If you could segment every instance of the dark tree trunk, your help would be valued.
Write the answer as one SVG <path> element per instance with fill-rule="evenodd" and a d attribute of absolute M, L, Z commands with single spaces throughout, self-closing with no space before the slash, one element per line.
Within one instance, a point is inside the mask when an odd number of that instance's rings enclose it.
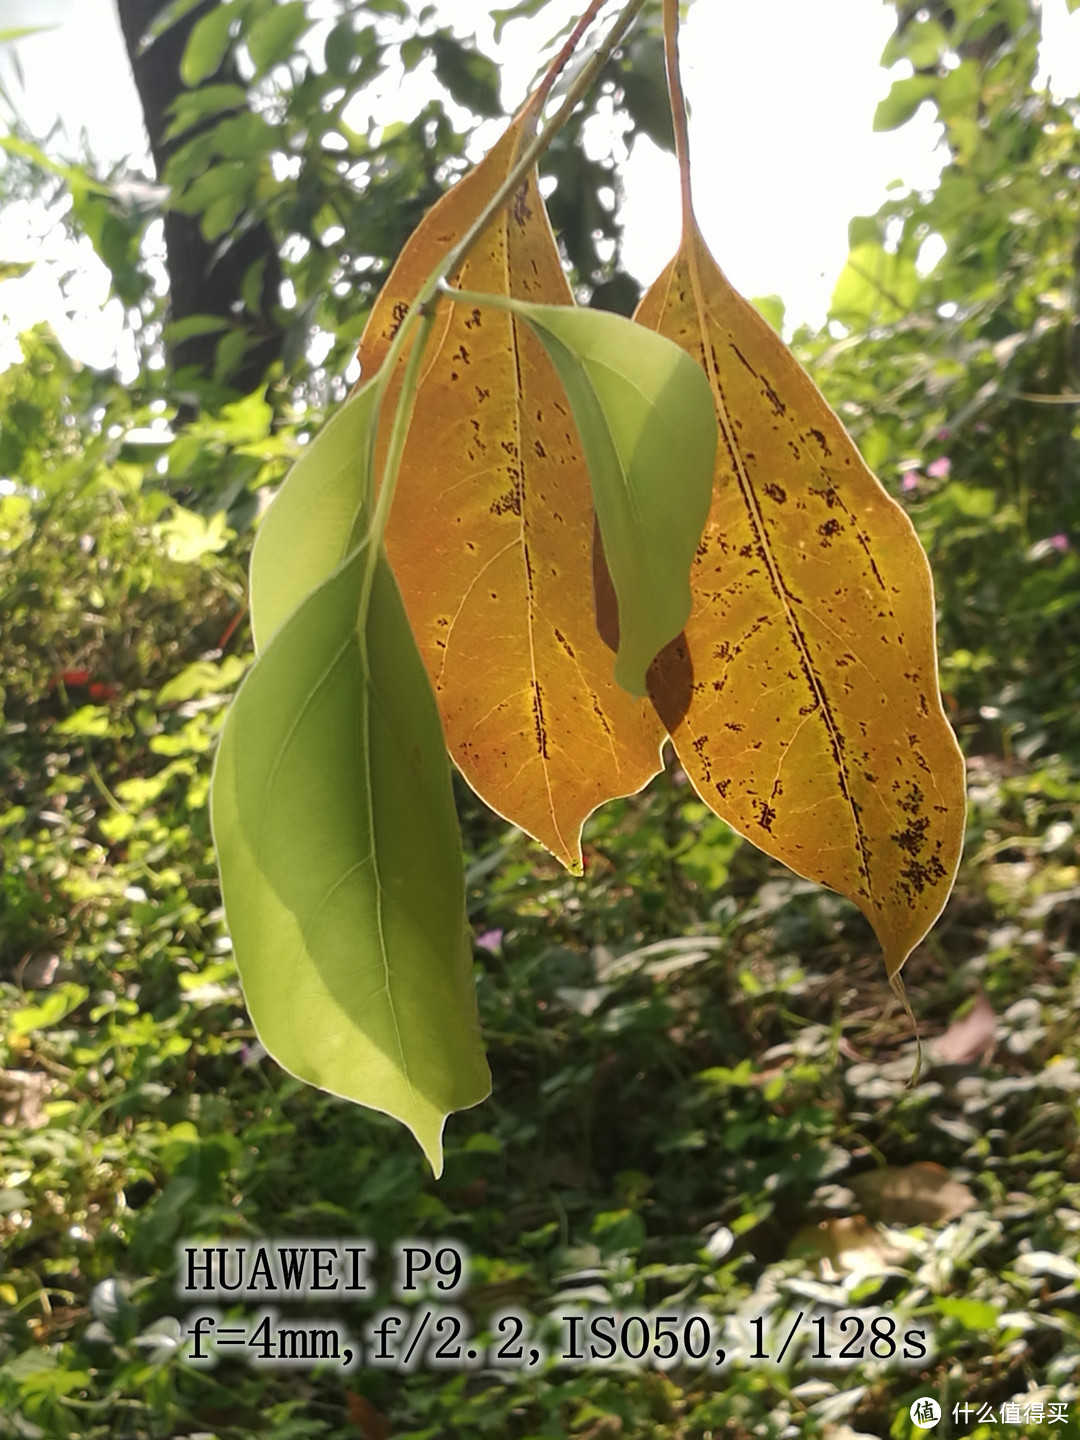
<path fill-rule="evenodd" d="M 257 387 L 282 350 L 283 333 L 272 317 L 279 293 L 281 267 L 276 245 L 265 222 L 258 222 L 223 249 L 221 242 L 208 243 L 199 230 L 199 217 L 166 210 L 164 220 L 170 287 L 170 311 L 173 322 L 194 314 L 218 316 L 235 323 L 244 312 L 242 293 L 243 279 L 253 265 L 264 261 L 260 314 L 244 316 L 253 340 L 238 370 L 227 381 L 243 394 Z M 143 50 L 140 43 L 156 15 L 164 8 L 164 0 L 117 0 L 118 13 L 159 178 L 176 143 L 165 141 L 170 105 L 185 88 L 179 66 L 190 32 L 199 18 L 213 8 L 214 0 L 207 0 Z M 192 337 L 177 344 L 170 358 L 175 367 L 193 366 L 207 379 L 212 375 L 219 334 Z M 227 59 L 215 80 L 235 81 Z"/>

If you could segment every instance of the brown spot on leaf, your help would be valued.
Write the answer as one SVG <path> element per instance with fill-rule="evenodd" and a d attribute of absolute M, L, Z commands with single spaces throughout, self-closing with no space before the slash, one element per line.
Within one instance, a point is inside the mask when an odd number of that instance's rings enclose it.
<path fill-rule="evenodd" d="M 519 227 L 524 228 L 532 213 L 528 203 L 528 194 L 529 186 L 526 180 L 515 194 L 512 210 L 513 219 Z"/>
<path fill-rule="evenodd" d="M 533 707 L 536 742 L 538 752 L 545 760 L 549 758 L 548 751 L 548 736 L 544 717 L 542 688 L 538 680 L 534 679 L 532 683 L 533 693 Z"/>
<path fill-rule="evenodd" d="M 929 818 L 925 817 L 913 820 L 901 831 L 892 834 L 890 838 L 898 847 L 913 857 L 917 857 L 926 844 L 927 832 L 930 823 Z"/>
<path fill-rule="evenodd" d="M 646 680 L 649 696 L 666 729 L 671 733 L 680 725 L 689 709 L 694 689 L 694 669 L 685 635 L 680 634 L 661 650 L 648 669 Z"/>
<path fill-rule="evenodd" d="M 522 485 L 518 480 L 513 486 L 494 501 L 489 508 L 491 513 L 498 516 L 508 513 L 520 516 L 522 512 Z"/>
<path fill-rule="evenodd" d="M 391 341 L 396 335 L 409 310 L 409 305 L 402 301 L 394 302 L 391 314 L 391 325 L 387 331 L 386 338 Z"/>

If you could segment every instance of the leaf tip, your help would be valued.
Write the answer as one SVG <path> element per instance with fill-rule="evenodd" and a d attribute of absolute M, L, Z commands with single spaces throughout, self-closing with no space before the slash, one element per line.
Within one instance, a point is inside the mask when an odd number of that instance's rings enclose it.
<path fill-rule="evenodd" d="M 430 1123 L 406 1123 L 421 1149 L 432 1170 L 434 1179 L 441 1179 L 444 1167 L 444 1157 L 443 1136 L 448 1113 L 437 1117 L 433 1117 Z"/>

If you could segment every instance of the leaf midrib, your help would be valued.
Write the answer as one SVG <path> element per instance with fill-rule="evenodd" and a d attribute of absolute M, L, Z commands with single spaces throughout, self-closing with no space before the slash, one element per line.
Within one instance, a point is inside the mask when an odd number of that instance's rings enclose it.
<path fill-rule="evenodd" d="M 871 872 L 868 844 L 850 786 L 847 764 L 828 696 L 814 664 L 808 644 L 790 603 L 788 588 L 767 532 L 762 511 L 732 424 L 711 343 L 712 315 L 703 292 L 696 252 L 698 241 L 696 231 L 692 231 L 686 250 L 695 308 L 701 328 L 706 367 L 716 404 L 724 442 L 733 461 L 740 492 L 769 574 L 771 586 L 783 609 L 788 629 L 829 739 L 842 794 L 850 812 L 869 900 L 879 909 Z M 668 279 L 669 295 L 676 268 L 673 264 Z"/>
<path fill-rule="evenodd" d="M 392 991 L 391 974 L 382 914 L 383 886 L 378 864 L 370 757 L 370 675 L 366 644 L 366 628 L 359 615 L 353 629 L 328 662 L 294 717 L 279 747 L 264 789 L 259 831 L 254 850 L 255 863 L 264 875 L 268 872 L 264 860 L 267 829 L 273 794 L 286 757 L 308 712 L 353 643 L 358 646 L 363 696 L 360 708 L 362 752 L 367 758 L 364 769 L 370 851 L 376 898 L 376 925 L 387 1005 L 393 1029 L 401 1071 L 414 1106 L 418 1104 L 416 1093 L 410 1076 Z M 310 921 L 306 920 L 299 926 L 303 944 L 293 962 L 294 970 L 309 951 L 307 934 Z M 327 903 L 330 893 L 343 882 L 340 877 L 320 903 L 319 910 Z M 367 863 L 366 859 L 353 866 L 354 870 Z"/>

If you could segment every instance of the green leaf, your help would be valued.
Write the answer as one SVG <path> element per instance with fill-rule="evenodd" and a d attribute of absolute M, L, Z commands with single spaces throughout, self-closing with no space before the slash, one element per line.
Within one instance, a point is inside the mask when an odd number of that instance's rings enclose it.
<path fill-rule="evenodd" d="M 100 738 L 110 733 L 110 716 L 107 708 L 93 705 L 84 705 L 65 718 L 55 723 L 52 728 L 54 733 L 59 735 L 92 738 Z"/>
<path fill-rule="evenodd" d="M 415 69 L 427 52 L 428 48 L 427 40 L 423 36 L 413 35 L 404 40 L 400 47 L 400 56 L 401 62 L 406 72 L 410 72 Z"/>
<path fill-rule="evenodd" d="M 88 998 L 89 992 L 85 986 L 69 982 L 56 987 L 38 1004 L 28 1005 L 14 1012 L 11 1017 L 9 1035 L 17 1037 L 29 1035 L 39 1030 L 49 1028 L 65 1018 Z"/>
<path fill-rule="evenodd" d="M 634 35 L 623 51 L 619 84 L 623 96 L 621 106 L 631 117 L 637 130 L 646 135 L 661 149 L 675 153 L 675 138 L 664 64 L 663 40 L 658 31 L 643 31 Z"/>
<path fill-rule="evenodd" d="M 751 300 L 751 304 L 766 320 L 777 333 L 782 335 L 785 312 L 785 305 L 783 299 L 774 293 L 766 296 L 756 297 Z"/>
<path fill-rule="evenodd" d="M 228 538 L 225 512 L 220 510 L 208 519 L 200 514 L 177 505 L 171 517 L 154 528 L 164 543 L 169 558 L 181 564 L 189 564 L 201 560 L 205 555 L 219 553 L 225 548 Z"/>
<path fill-rule="evenodd" d="M 202 214 L 217 200 L 228 200 L 238 213 L 252 192 L 259 177 L 259 166 L 251 161 L 226 160 L 201 171 L 181 195 L 171 200 L 172 208 L 191 214 Z"/>
<path fill-rule="evenodd" d="M 324 49 L 324 57 L 327 70 L 340 79 L 348 76 L 351 64 L 356 52 L 355 48 L 357 36 L 351 18 L 347 16 L 335 25 L 326 38 Z"/>
<path fill-rule="evenodd" d="M 252 555 L 250 575 L 251 623 L 257 651 L 263 650 L 271 637 L 307 596 L 333 573 L 348 553 L 356 520 L 362 504 L 371 442 L 371 423 L 375 389 L 371 382 L 350 397 L 311 441 L 293 466 L 260 525 Z"/>
<path fill-rule="evenodd" d="M 160 689 L 157 696 L 157 705 L 161 707 L 180 703 L 231 689 L 243 675 L 246 667 L 245 662 L 236 656 L 228 656 L 219 663 L 208 661 L 193 662 Z"/>
<path fill-rule="evenodd" d="M 974 60 L 968 59 L 946 75 L 938 85 L 936 98 L 941 119 L 947 123 L 951 123 L 964 120 L 977 121 L 982 89 L 982 74 L 979 66 Z"/>
<path fill-rule="evenodd" d="M 431 37 L 431 48 L 434 55 L 436 77 L 447 90 L 454 101 L 476 114 L 489 118 L 499 118 L 503 113 L 499 98 L 500 80 L 498 67 L 486 56 L 474 49 L 468 49 L 447 32 L 439 32 Z"/>
<path fill-rule="evenodd" d="M 165 134 L 165 139 L 170 140 L 178 137 L 208 116 L 244 107 L 247 102 L 247 93 L 242 87 L 232 84 L 218 84 L 204 86 L 195 91 L 182 91 L 172 105 L 169 113 L 174 117 Z"/>
<path fill-rule="evenodd" d="M 873 319 L 878 321 L 893 320 L 906 316 L 916 301 L 921 283 L 914 262 L 907 256 L 887 252 L 880 244 L 865 242 L 851 249 L 846 266 L 838 279 L 831 301 L 830 315 L 850 327 L 860 327 Z"/>
<path fill-rule="evenodd" d="M 494 36 L 496 44 L 501 43 L 502 33 L 506 25 L 513 20 L 521 18 L 532 18 L 540 12 L 548 0 L 519 0 L 519 3 L 503 9 L 495 9 L 490 13 L 495 23 L 495 31 Z"/>
<path fill-rule="evenodd" d="M 987 1302 L 960 1298 L 943 1297 L 935 1300 L 934 1307 L 942 1314 L 957 1320 L 969 1331 L 984 1332 L 996 1328 L 1001 1312 L 999 1308 Z"/>
<path fill-rule="evenodd" d="M 215 382 L 221 384 L 227 383 L 239 368 L 253 339 L 246 327 L 231 330 L 216 344 L 213 374 Z M 207 226 L 204 220 L 203 233 L 207 234 Z"/>
<path fill-rule="evenodd" d="M 0 281 L 19 278 L 27 274 L 33 267 L 34 261 L 0 261 Z"/>
<path fill-rule="evenodd" d="M 689 354 L 664 337 L 621 316 L 596 310 L 500 301 L 529 322 L 551 358 L 570 401 L 589 472 L 605 556 L 617 598 L 620 634 L 615 666 L 616 682 L 632 694 L 645 695 L 647 669 L 660 650 L 682 630 L 691 611 L 690 568 L 710 509 L 718 428 L 711 390 L 704 372 Z"/>
<path fill-rule="evenodd" d="M 942 54 L 949 47 L 949 37 L 943 26 L 937 20 L 929 19 L 925 21 L 914 21 L 895 32 L 887 43 L 880 62 L 883 67 L 889 68 L 904 58 L 917 70 L 936 65 Z"/>
<path fill-rule="evenodd" d="M 27 159 L 40 168 L 65 180 L 75 197 L 89 193 L 105 196 L 112 196 L 113 192 L 110 186 L 97 180 L 80 166 L 71 166 L 59 163 L 32 142 L 15 135 L 0 134 L 0 151 Z"/>
<path fill-rule="evenodd" d="M 310 26 L 303 0 L 288 0 L 286 4 L 277 4 L 255 22 L 246 36 L 246 43 L 258 75 L 290 56 L 299 37 Z"/>
<path fill-rule="evenodd" d="M 914 75 L 894 82 L 888 94 L 876 108 L 873 123 L 874 131 L 885 131 L 898 128 L 908 121 L 940 83 L 934 76 Z"/>
<path fill-rule="evenodd" d="M 257 316 L 263 313 L 265 289 L 265 273 L 269 256 L 264 255 L 249 265 L 245 272 L 241 286 L 241 291 L 245 309 L 249 315 Z"/>
<path fill-rule="evenodd" d="M 164 326 L 163 338 L 167 344 L 177 344 L 194 337 L 207 334 L 217 333 L 230 328 L 229 321 L 219 316 L 197 314 L 193 314 Z"/>
<path fill-rule="evenodd" d="M 246 1000 L 259 1037 L 280 1065 L 307 1082 L 393 1116 L 410 1128 L 438 1175 L 442 1167 L 442 1130 L 448 1113 L 477 1104 L 489 1094 L 490 1080 L 480 1041 L 458 832 L 445 745 L 433 695 L 390 568 L 381 554 L 375 563 L 368 614 L 361 613 L 369 550 L 361 546 L 287 621 L 250 671 L 227 718 L 212 781 L 212 820 L 227 915 Z"/>
<path fill-rule="evenodd" d="M 224 194 L 207 205 L 200 219 L 200 230 L 207 241 L 214 241 L 231 230 L 245 206 L 245 197 L 241 194 Z"/>
<path fill-rule="evenodd" d="M 146 49 L 152 42 L 182 19 L 200 4 L 202 0 L 171 0 L 155 17 L 148 28 L 142 49 Z"/>
<path fill-rule="evenodd" d="M 54 24 L 44 26 L 26 26 L 7 28 L 0 30 L 0 44 L 12 43 L 20 39 L 44 33 L 60 28 Z"/>
<path fill-rule="evenodd" d="M 193 28 L 186 44 L 180 67 L 181 78 L 189 88 L 193 88 L 217 71 L 221 65 L 229 45 L 230 29 L 235 13 L 229 4 L 221 4 L 199 19 Z"/>

